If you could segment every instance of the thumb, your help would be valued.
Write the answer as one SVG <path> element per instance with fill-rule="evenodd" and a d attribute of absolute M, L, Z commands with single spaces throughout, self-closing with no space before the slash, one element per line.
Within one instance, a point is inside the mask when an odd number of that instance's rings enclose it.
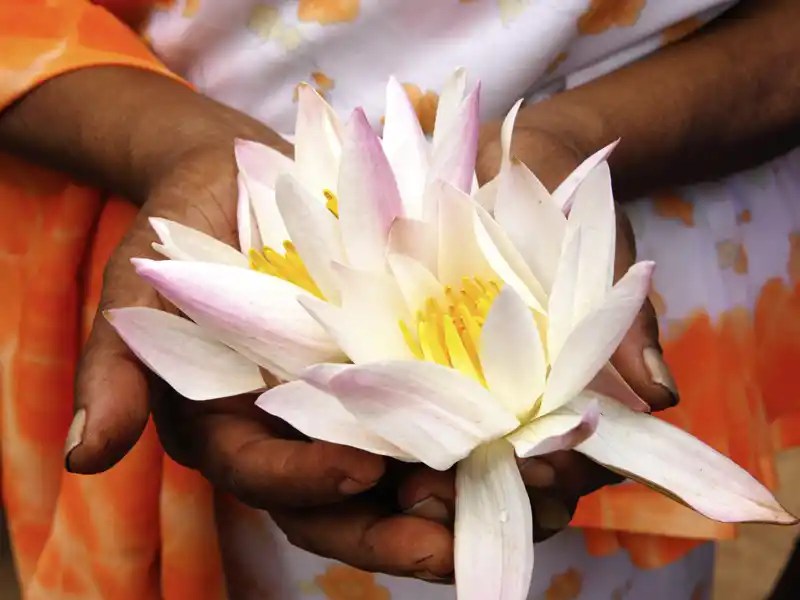
<path fill-rule="evenodd" d="M 656 412 L 676 405 L 679 400 L 676 384 L 664 359 L 659 341 L 659 332 L 656 314 L 652 304 L 649 299 L 644 304 L 622 342 L 612 357 L 611 362 L 634 391 Z M 636 250 L 634 234 L 630 222 L 622 208 L 617 206 L 617 238 L 615 264 L 615 281 L 623 276 L 636 259 Z"/>
<path fill-rule="evenodd" d="M 153 290 L 137 277 L 130 261 L 131 256 L 154 256 L 149 246 L 153 236 L 141 222 L 146 221 L 140 213 L 136 223 L 110 259 L 104 273 L 102 295 L 89 338 L 77 369 L 75 392 L 75 413 L 65 445 L 65 464 L 68 471 L 87 474 L 101 472 L 115 465 L 137 442 L 147 423 L 149 415 L 148 386 L 148 372 L 128 348 L 102 314 L 105 310 L 123 306 L 147 306 L 162 308 L 161 301 Z"/>

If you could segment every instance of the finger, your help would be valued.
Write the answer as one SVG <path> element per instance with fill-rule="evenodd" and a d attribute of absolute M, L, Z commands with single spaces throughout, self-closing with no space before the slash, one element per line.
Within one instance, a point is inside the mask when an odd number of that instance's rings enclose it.
<path fill-rule="evenodd" d="M 677 405 L 679 398 L 677 388 L 667 365 L 664 360 L 660 344 L 657 318 L 651 302 L 647 300 L 638 314 L 628 332 L 612 357 L 611 362 L 634 391 L 654 410 L 661 410 Z M 635 238 L 630 222 L 622 209 L 617 206 L 617 239 L 615 261 L 615 281 L 623 276 L 634 263 L 636 258 Z"/>
<path fill-rule="evenodd" d="M 196 402 L 183 398 L 172 392 L 170 396 L 153 400 L 154 419 L 165 448 L 178 462 L 200 471 L 215 485 L 228 491 L 250 506 L 261 508 L 277 505 L 305 506 L 334 502 L 372 488 L 385 472 L 385 459 L 356 449 L 323 442 L 283 438 L 291 430 L 286 424 L 268 415 L 256 407 L 252 396 L 243 396 L 216 401 Z"/>
<path fill-rule="evenodd" d="M 151 288 L 136 276 L 129 260 L 132 255 L 151 256 L 149 241 L 145 241 L 140 218 L 110 260 L 104 272 L 103 290 L 98 311 L 76 373 L 75 402 L 75 414 L 65 446 L 65 461 L 67 470 L 78 473 L 96 473 L 108 469 L 121 459 L 134 445 L 144 429 L 149 415 L 148 400 L 147 371 L 129 349 L 102 315 L 103 310 L 124 306 L 147 306 L 162 308 L 159 298 Z"/>
<path fill-rule="evenodd" d="M 589 494 L 605 486 L 617 484 L 623 481 L 623 477 L 609 470 L 590 460 L 584 455 L 574 451 L 560 451 L 539 457 L 540 460 L 551 465 L 556 474 L 556 482 L 554 487 L 561 498 L 567 499 L 572 498 L 576 499 Z"/>
<path fill-rule="evenodd" d="M 330 507 L 307 510 L 271 510 L 271 515 L 292 544 L 315 554 L 340 561 L 366 571 L 379 572 L 434 581 L 448 581 L 453 575 L 453 535 L 445 526 L 423 519 L 402 515 L 391 515 L 365 497 Z"/>

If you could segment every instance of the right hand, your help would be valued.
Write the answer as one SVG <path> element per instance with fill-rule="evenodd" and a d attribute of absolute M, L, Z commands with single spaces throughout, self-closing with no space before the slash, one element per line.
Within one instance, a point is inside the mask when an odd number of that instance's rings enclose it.
<path fill-rule="evenodd" d="M 435 577 L 452 571 L 452 536 L 444 526 L 426 520 L 397 514 L 377 500 L 377 494 L 360 494 L 373 488 L 383 476 L 387 466 L 384 459 L 356 449 L 320 442 L 301 441 L 284 425 L 255 407 L 252 395 L 197 403 L 178 396 L 138 361 L 102 315 L 103 310 L 137 305 L 175 311 L 146 283 L 137 276 L 129 260 L 134 257 L 156 257 L 150 243 L 157 241 L 148 221 L 151 216 L 167 218 L 202 231 L 234 246 L 237 240 L 236 207 L 237 191 L 233 141 L 240 137 L 264 143 L 289 154 L 292 148 L 273 132 L 247 116 L 220 105 L 162 77 L 134 75 L 155 85 L 159 94 L 173 94 L 162 102 L 152 102 L 158 111 L 173 106 L 184 118 L 170 122 L 153 115 L 152 137 L 138 131 L 135 137 L 148 147 L 133 148 L 133 155 L 149 157 L 140 182 L 143 202 L 138 217 L 106 266 L 100 305 L 77 372 L 75 417 L 66 448 L 66 466 L 72 473 L 97 473 L 112 467 L 134 446 L 152 413 L 164 449 L 180 464 L 201 471 L 212 483 L 254 507 L 267 508 L 293 544 L 363 569 L 402 575 L 424 574 Z"/>

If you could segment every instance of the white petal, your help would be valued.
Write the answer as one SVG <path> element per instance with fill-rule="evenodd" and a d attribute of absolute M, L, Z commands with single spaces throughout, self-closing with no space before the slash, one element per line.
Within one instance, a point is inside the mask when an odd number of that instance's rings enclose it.
<path fill-rule="evenodd" d="M 512 107 L 507 114 L 503 121 L 500 134 L 502 154 L 501 165 L 501 171 L 506 168 L 510 167 L 512 159 L 511 151 L 511 147 L 515 122 L 519 111 L 524 100 L 520 98 Z"/>
<path fill-rule="evenodd" d="M 788 524 L 796 523 L 796 519 L 786 512 L 764 486 L 731 460 L 686 432 L 656 417 L 632 411 L 613 400 L 600 397 L 599 403 L 601 415 L 596 433 L 575 449 L 599 463 L 678 499 L 709 518 L 725 522 L 764 522 Z"/>
<path fill-rule="evenodd" d="M 462 278 L 483 277 L 487 279 L 495 279 L 496 275 L 484 256 L 476 238 L 475 223 L 475 205 L 467 195 L 445 182 L 439 182 L 434 185 L 438 192 L 439 207 L 438 214 L 438 279 L 444 284 L 460 288 Z"/>
<path fill-rule="evenodd" d="M 446 133 L 452 125 L 463 100 L 466 89 L 466 70 L 463 68 L 458 68 L 454 72 L 445 82 L 440 93 L 435 120 L 435 128 L 433 134 L 433 143 L 435 147 L 441 143 L 442 135 Z"/>
<path fill-rule="evenodd" d="M 581 241 L 575 293 L 574 315 L 573 319 L 576 323 L 598 305 L 610 290 L 613 281 L 616 238 L 616 221 L 610 171 L 608 163 L 602 162 L 588 175 L 575 193 L 575 199 L 568 221 L 568 229 L 581 229 Z"/>
<path fill-rule="evenodd" d="M 319 194 L 322 202 L 322 192 L 327 189 L 335 192 L 339 175 L 339 163 L 342 152 L 342 127 L 337 115 L 322 97 L 310 85 L 301 85 L 298 89 L 298 109 L 295 130 L 295 160 L 297 167 L 297 175 L 313 194 Z"/>
<path fill-rule="evenodd" d="M 597 430 L 599 415 L 599 405 L 594 399 L 577 411 L 569 405 L 542 417 L 537 418 L 506 437 L 514 446 L 517 455 L 521 458 L 527 458 L 573 448 L 584 441 Z"/>
<path fill-rule="evenodd" d="M 429 145 L 423 133 L 415 110 L 402 86 L 395 78 L 391 77 L 387 86 L 386 110 L 382 141 L 387 158 L 394 172 L 407 217 L 418 219 L 422 218 L 422 197 L 427 177 Z"/>
<path fill-rule="evenodd" d="M 444 287 L 426 267 L 412 258 L 399 254 L 389 254 L 387 258 L 390 269 L 405 300 L 410 315 L 414 315 L 419 310 L 423 309 L 426 301 L 430 298 L 440 301 L 444 301 Z"/>
<path fill-rule="evenodd" d="M 249 264 L 247 257 L 232 247 L 204 233 L 170 220 L 154 217 L 149 220 L 151 225 L 160 239 L 161 244 L 154 244 L 154 248 L 164 255 L 174 260 L 209 262 L 247 268 Z"/>
<path fill-rule="evenodd" d="M 429 183 L 438 180 L 446 181 L 463 192 L 470 194 L 475 172 L 479 127 L 479 107 L 480 85 L 477 85 L 459 108 L 452 122 L 443 133 L 439 141 L 435 142 L 428 179 Z"/>
<path fill-rule="evenodd" d="M 582 231 L 579 227 L 568 231 L 558 263 L 555 276 L 548 303 L 548 314 L 549 318 L 547 340 L 548 358 L 551 364 L 555 363 L 559 356 L 566 340 L 577 322 L 574 308 L 578 274 L 578 269 L 581 253 Z"/>
<path fill-rule="evenodd" d="M 238 196 L 237 203 L 237 225 L 239 238 L 239 242 L 242 253 L 246 256 L 250 249 L 254 249 L 261 250 L 264 245 L 258 228 L 256 219 L 245 181 L 245 178 L 240 172 L 237 177 Z"/>
<path fill-rule="evenodd" d="M 606 161 L 617 145 L 620 140 L 616 141 L 603 148 L 588 158 L 571 173 L 556 189 L 553 193 L 553 199 L 560 208 L 564 214 L 569 213 L 574 199 L 574 193 L 591 171 L 602 162 Z"/>
<path fill-rule="evenodd" d="M 542 286 L 545 292 L 549 293 L 552 287 L 566 228 L 566 219 L 552 199 L 546 188 L 526 166 L 518 162 L 513 162 L 501 173 L 494 213 L 495 218 L 526 262 L 532 273 Z"/>
<path fill-rule="evenodd" d="M 541 407 L 540 414 L 551 412 L 568 401 L 590 383 L 617 348 L 633 322 L 647 295 L 654 266 L 653 262 L 641 262 L 632 266 L 621 280 L 614 286 L 601 305 L 577 324 L 566 340 L 560 354 L 552 365 Z"/>
<path fill-rule="evenodd" d="M 348 260 L 353 267 L 365 269 L 385 270 L 385 255 L 390 228 L 395 218 L 402 216 L 403 208 L 396 181 L 379 139 L 369 124 L 363 110 L 356 108 L 347 126 L 340 169 L 338 191 L 339 219 Z"/>
<path fill-rule="evenodd" d="M 386 273 L 362 271 L 335 264 L 334 267 L 341 285 L 341 308 L 337 309 L 312 297 L 302 298 L 301 303 L 323 327 L 353 362 L 358 363 L 389 359 L 412 359 L 414 355 L 405 340 L 399 324 L 401 320 L 408 322 L 411 317 L 399 288 L 393 278 Z"/>
<path fill-rule="evenodd" d="M 480 206 L 485 209 L 488 213 L 493 215 L 495 208 L 500 185 L 500 177 L 497 176 L 474 191 L 472 195 L 474 201 Z"/>
<path fill-rule="evenodd" d="M 622 403 L 629 408 L 638 412 L 650 412 L 650 407 L 630 386 L 624 379 L 614 366 L 609 362 L 601 369 L 591 382 L 587 385 L 586 390 L 614 399 Z"/>
<path fill-rule="evenodd" d="M 344 262 L 344 249 L 337 219 L 328 209 L 308 192 L 293 176 L 286 174 L 278 179 L 276 186 L 277 205 L 282 218 L 300 257 L 312 278 L 328 301 L 339 304 L 340 296 L 338 278 L 331 267 L 332 261 Z"/>
<path fill-rule="evenodd" d="M 519 421 L 499 407 L 489 392 L 477 382 L 451 368 L 423 361 L 385 361 L 348 367 L 330 380 L 330 390 L 355 417 L 373 431 L 425 464 L 437 470 L 446 470 L 482 443 L 499 438 L 517 427 Z"/>
<path fill-rule="evenodd" d="M 408 256 L 426 267 L 430 272 L 435 272 L 437 268 L 438 246 L 438 240 L 437 221 L 425 222 L 413 219 L 397 218 L 394 222 L 390 231 L 388 247 L 388 252 Z"/>
<path fill-rule="evenodd" d="M 202 400 L 232 396 L 264 388 L 265 384 L 257 365 L 218 341 L 214 335 L 188 320 L 159 310 L 140 307 L 106 310 L 105 316 L 120 336 L 139 359 L 184 397 L 195 400 Z"/>
<path fill-rule="evenodd" d="M 520 600 L 528 597 L 534 563 L 534 548 L 532 536 L 532 513 L 530 501 L 519 472 L 512 448 L 507 442 L 499 441 L 478 448 L 458 465 L 456 478 L 455 565 L 455 576 L 459 600 Z"/>
<path fill-rule="evenodd" d="M 503 230 L 485 209 L 476 204 L 474 207 L 476 218 L 474 226 L 477 243 L 483 255 L 493 271 L 507 284 L 514 288 L 528 305 L 535 309 L 538 313 L 543 314 L 548 303 L 548 298 L 542 286 L 532 272 L 514 245 Z"/>
<path fill-rule="evenodd" d="M 291 373 L 296 373 L 308 366 L 320 362 L 338 362 L 345 358 L 324 330 L 298 302 L 298 298 L 311 295 L 300 288 L 281 279 L 245 269 L 206 263 L 132 259 L 137 273 L 151 284 L 165 297 L 201 326 L 208 326 L 254 342 L 250 347 L 261 352 L 270 361 Z"/>
<path fill-rule="evenodd" d="M 354 447 L 376 454 L 389 456 L 403 460 L 412 459 L 399 449 L 361 425 L 352 414 L 347 411 L 335 397 L 316 388 L 303 381 L 297 381 L 283 384 L 265 392 L 258 398 L 256 405 L 264 411 L 285 421 L 305 435 L 313 439 Z"/>
<path fill-rule="evenodd" d="M 542 341 L 531 311 L 522 299 L 509 287 L 504 287 L 491 305 L 481 332 L 479 348 L 480 363 L 489 389 L 507 411 L 517 416 L 520 420 L 529 415 L 544 390 L 547 367 Z"/>

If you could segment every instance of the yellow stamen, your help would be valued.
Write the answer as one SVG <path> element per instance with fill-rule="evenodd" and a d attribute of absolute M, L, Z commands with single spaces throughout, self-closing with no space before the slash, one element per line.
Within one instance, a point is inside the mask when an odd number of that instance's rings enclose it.
<path fill-rule="evenodd" d="M 338 209 L 338 199 L 336 195 L 329 189 L 323 189 L 323 195 L 326 200 L 326 207 L 335 217 L 339 218 Z"/>
<path fill-rule="evenodd" d="M 253 249 L 249 250 L 250 267 L 255 271 L 283 279 L 300 287 L 323 300 L 323 295 L 306 268 L 295 247 L 289 240 L 283 243 L 284 253 L 282 254 L 269 247 L 265 247 L 262 252 Z"/>
<path fill-rule="evenodd" d="M 442 301 L 430 297 L 426 302 L 424 308 L 417 313 L 413 323 L 409 324 L 401 321 L 399 325 L 405 340 L 414 355 L 418 358 L 454 368 L 486 385 L 479 358 L 481 328 L 484 322 L 490 306 L 500 290 L 500 285 L 492 281 L 483 281 L 477 278 L 462 280 L 462 289 L 456 290 L 449 286 L 445 287 Z"/>

